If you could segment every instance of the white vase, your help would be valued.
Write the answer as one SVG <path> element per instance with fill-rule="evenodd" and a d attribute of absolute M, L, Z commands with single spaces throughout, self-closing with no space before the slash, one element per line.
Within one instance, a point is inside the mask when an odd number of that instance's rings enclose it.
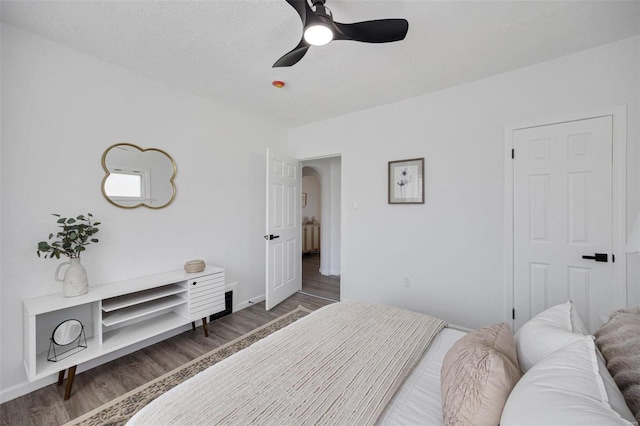
<path fill-rule="evenodd" d="M 80 262 L 80 258 L 71 258 L 69 262 L 64 262 L 58 265 L 55 274 L 55 280 L 63 283 L 63 297 L 73 297 L 82 295 L 88 293 L 88 279 L 86 271 Z M 64 265 L 69 265 L 64 274 L 64 278 L 60 280 L 59 275 L 60 270 Z"/>

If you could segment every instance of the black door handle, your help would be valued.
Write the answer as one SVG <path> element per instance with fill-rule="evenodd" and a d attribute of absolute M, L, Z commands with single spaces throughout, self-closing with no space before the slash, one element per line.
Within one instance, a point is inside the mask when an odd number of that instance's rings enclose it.
<path fill-rule="evenodd" d="M 269 235 L 265 235 L 264 238 L 268 240 L 271 240 L 276 239 L 280 237 L 279 235 L 275 235 L 271 234 Z"/>
<path fill-rule="evenodd" d="M 594 260 L 597 262 L 608 262 L 608 255 L 605 253 L 595 253 L 594 256 L 590 256 L 584 255 L 581 257 L 584 259 Z"/>

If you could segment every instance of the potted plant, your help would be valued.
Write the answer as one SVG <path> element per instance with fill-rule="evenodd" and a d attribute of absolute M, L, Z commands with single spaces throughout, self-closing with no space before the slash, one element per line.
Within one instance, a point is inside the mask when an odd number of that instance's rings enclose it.
<path fill-rule="evenodd" d="M 57 268 L 55 274 L 55 280 L 63 283 L 63 296 L 68 297 L 78 296 L 88 292 L 88 281 L 86 271 L 80 262 L 80 255 L 90 243 L 98 243 L 98 239 L 93 237 L 99 230 L 100 222 L 93 222 L 93 215 L 89 212 L 86 216 L 80 215 L 75 218 L 68 218 L 62 217 L 58 214 L 52 214 L 58 218 L 57 223 L 61 230 L 56 233 L 49 234 L 49 241 L 42 241 L 38 243 L 37 255 L 41 258 L 41 253 L 44 253 L 44 258 L 60 259 L 61 255 L 69 257 L 70 261 L 61 263 Z M 63 265 L 69 265 L 63 279 L 59 279 L 59 271 Z"/>

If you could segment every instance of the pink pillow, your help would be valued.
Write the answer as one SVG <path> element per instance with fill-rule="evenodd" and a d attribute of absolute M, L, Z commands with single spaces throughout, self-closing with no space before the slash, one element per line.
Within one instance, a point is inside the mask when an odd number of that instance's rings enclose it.
<path fill-rule="evenodd" d="M 510 327 L 506 324 L 496 324 L 472 331 L 457 341 L 445 355 L 441 372 L 441 386 L 444 424 L 460 426 L 467 425 L 498 425 L 506 401 L 511 391 L 521 376 L 516 354 L 515 343 Z"/>

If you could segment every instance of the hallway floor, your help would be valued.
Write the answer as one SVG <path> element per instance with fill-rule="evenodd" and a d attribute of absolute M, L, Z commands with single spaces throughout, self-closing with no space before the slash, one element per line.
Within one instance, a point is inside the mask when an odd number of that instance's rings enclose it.
<path fill-rule="evenodd" d="M 340 300 L 340 276 L 325 276 L 319 273 L 320 265 L 320 254 L 316 253 L 314 254 L 305 254 L 302 258 L 302 290 L 303 292 L 333 300 Z"/>

